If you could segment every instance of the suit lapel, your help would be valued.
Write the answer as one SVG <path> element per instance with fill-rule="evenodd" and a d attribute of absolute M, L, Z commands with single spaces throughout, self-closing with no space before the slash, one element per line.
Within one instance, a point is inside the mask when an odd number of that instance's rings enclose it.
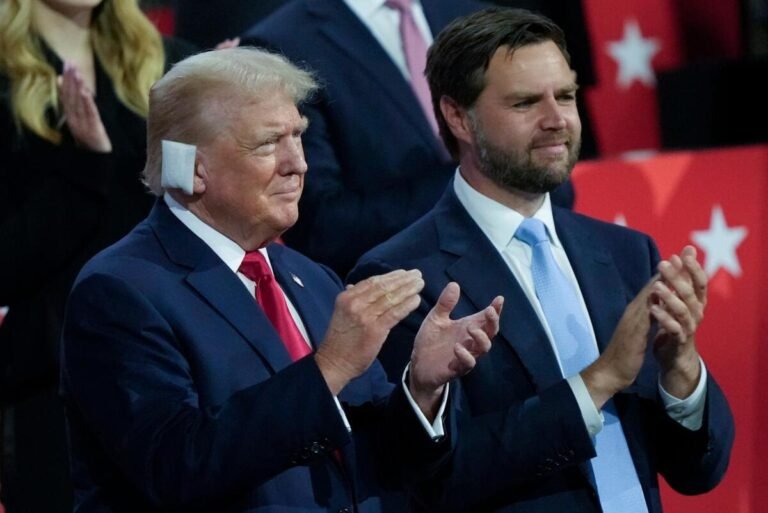
<path fill-rule="evenodd" d="M 344 54 L 350 58 L 361 72 L 367 74 L 379 90 L 389 97 L 391 103 L 424 139 L 439 150 L 444 151 L 422 111 L 421 107 L 408 82 L 386 52 L 364 24 L 347 6 L 342 0 L 307 1 L 308 14 L 319 18 L 320 33 Z M 358 94 L 366 94 L 363 90 Z"/>
<path fill-rule="evenodd" d="M 505 306 L 502 312 L 500 334 L 496 337 L 510 346 L 526 368 L 538 390 L 542 390 L 562 379 L 559 367 L 548 338 L 524 292 L 500 255 L 456 198 L 451 184 L 438 205 L 439 212 L 436 219 L 442 251 L 454 255 L 457 259 L 445 270 L 450 277 L 462 286 L 462 295 L 470 301 L 476 310 L 486 307 L 496 295 L 505 296 Z"/>
<path fill-rule="evenodd" d="M 328 323 L 328 318 L 324 313 L 328 306 L 319 304 L 316 295 L 306 288 L 302 277 L 305 270 L 297 267 L 289 259 L 284 258 L 285 248 L 278 244 L 271 244 L 268 249 L 269 254 L 275 276 L 282 289 L 298 312 L 306 329 L 313 347 L 317 348 L 324 338 Z"/>
<path fill-rule="evenodd" d="M 282 289 L 298 312 L 310 338 L 312 345 L 316 349 L 323 340 L 329 323 L 328 306 L 320 303 L 318 297 L 310 288 L 309 279 L 305 285 L 303 276 L 306 271 L 303 267 L 296 265 L 295 261 L 288 258 L 284 246 L 277 244 L 271 244 L 268 248 L 270 259 L 275 276 Z M 352 469 L 356 466 L 354 444 L 350 443 L 338 449 L 342 458 L 341 465 L 334 461 L 333 466 L 336 471 L 347 475 L 344 469 Z M 344 401 L 345 392 L 349 391 L 349 384 L 340 394 L 338 399 Z M 353 486 L 357 487 L 357 480 L 353 477 Z M 353 471 L 351 475 L 356 475 Z"/>
<path fill-rule="evenodd" d="M 185 280 L 216 312 L 236 329 L 247 343 L 261 356 L 268 366 L 275 372 L 289 365 L 292 361 L 282 342 L 266 317 L 238 278 L 210 248 L 173 215 L 163 201 L 159 199 L 150 215 L 149 222 L 170 259 L 187 272 Z"/>
<path fill-rule="evenodd" d="M 575 274 L 589 313 L 599 349 L 601 353 L 610 341 L 614 330 L 623 313 L 627 299 L 622 287 L 618 286 L 622 283 L 621 277 L 610 254 L 595 243 L 594 234 L 589 234 L 576 215 L 568 211 L 554 207 L 553 211 L 557 233 L 562 243 Z"/>
<path fill-rule="evenodd" d="M 594 231 L 588 230 L 579 216 L 571 212 L 554 206 L 553 211 L 556 229 L 575 274 L 590 317 L 600 353 L 605 350 L 622 315 L 628 300 L 623 288 L 621 276 L 610 253 L 595 243 Z M 638 446 L 637 437 L 626 431 L 627 424 L 623 423 L 629 446 L 635 461 L 645 461 L 637 456 L 644 450 Z M 589 465 L 581 464 L 580 468 L 592 486 L 596 489 L 594 475 Z M 618 394 L 619 396 L 635 391 L 635 383 Z"/>

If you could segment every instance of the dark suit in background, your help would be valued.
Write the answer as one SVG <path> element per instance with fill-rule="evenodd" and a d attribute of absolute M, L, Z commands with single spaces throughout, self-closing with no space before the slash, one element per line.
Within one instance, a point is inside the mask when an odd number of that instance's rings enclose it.
<path fill-rule="evenodd" d="M 237 36 L 253 24 L 255 20 L 263 18 L 285 3 L 285 0 L 221 0 L 214 2 L 207 0 L 168 0 L 175 12 L 175 34 L 189 41 L 193 42 L 201 48 L 212 48 L 222 41 Z"/>
<path fill-rule="evenodd" d="M 457 425 L 462 437 L 451 473 L 424 492 L 436 511 L 549 513 L 557 511 L 592 513 L 600 511 L 587 463 L 594 450 L 572 391 L 563 378 L 546 333 L 528 299 L 500 255 L 460 203 L 451 186 L 437 205 L 426 217 L 386 243 L 366 254 L 349 277 L 351 282 L 394 268 L 418 268 L 423 272 L 426 284 L 423 305 L 392 333 L 379 358 L 390 373 L 408 359 L 411 337 L 443 286 L 451 280 L 460 283 L 463 292 L 455 315 L 463 315 L 499 294 L 505 297 L 500 330 L 490 354 L 471 374 L 461 379 L 461 409 Z M 724 475 L 733 438 L 733 420 L 725 398 L 710 374 L 708 381 L 704 422 L 699 431 L 689 431 L 667 416 L 658 395 L 658 369 L 650 349 L 636 382 L 614 398 L 650 513 L 661 512 L 657 473 L 661 473 L 672 487 L 684 493 L 701 493 L 714 487 Z M 601 353 L 605 349 L 627 304 L 654 274 L 659 258 L 654 244 L 646 235 L 554 207 L 555 224 L 582 291 Z"/>
<path fill-rule="evenodd" d="M 301 219 L 285 236 L 286 242 L 308 256 L 333 268 L 339 275 L 344 276 L 364 252 L 393 235 L 425 213 L 438 199 L 456 166 L 432 130 L 408 82 L 366 26 L 342 0 L 298 0 L 290 2 L 246 32 L 243 43 L 272 48 L 316 73 L 323 87 L 315 99 L 304 106 L 303 111 L 311 124 L 302 141 L 310 169 L 301 203 Z M 468 0 L 422 0 L 421 4 L 433 35 L 455 18 L 481 8 L 482 4 Z M 573 192 L 569 183 L 557 198 L 562 205 L 573 205 Z"/>

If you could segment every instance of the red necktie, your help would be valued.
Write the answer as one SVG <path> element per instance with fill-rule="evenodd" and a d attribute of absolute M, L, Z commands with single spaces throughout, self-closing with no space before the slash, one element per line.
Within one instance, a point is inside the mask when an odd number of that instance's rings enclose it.
<path fill-rule="evenodd" d="M 256 283 L 256 299 L 264 312 L 281 338 L 291 358 L 295 361 L 311 353 L 311 349 L 293 319 L 287 305 L 285 297 L 262 253 L 258 251 L 247 252 L 239 269 L 241 273 Z"/>
<path fill-rule="evenodd" d="M 262 253 L 258 251 L 247 252 L 239 269 L 241 273 L 256 283 L 256 298 L 262 309 L 280 336 L 291 358 L 295 361 L 311 353 L 311 349 L 295 323 L 290 313 L 283 293 L 276 281 L 273 274 Z M 337 462 L 343 469 L 344 465 L 340 449 L 335 449 L 332 454 Z"/>

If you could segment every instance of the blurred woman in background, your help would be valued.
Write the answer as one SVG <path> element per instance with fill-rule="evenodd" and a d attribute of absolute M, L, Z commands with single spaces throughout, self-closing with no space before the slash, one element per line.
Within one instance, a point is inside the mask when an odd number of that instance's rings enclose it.
<path fill-rule="evenodd" d="M 189 45 L 163 38 L 138 8 L 136 0 L 0 0 L 0 304 L 11 307 L 0 328 L 0 398 L 3 450 L 0 463 L 2 498 L 8 512 L 72 512 L 63 410 L 57 398 L 59 336 L 66 298 L 77 272 L 88 258 L 126 233 L 150 210 L 152 200 L 138 179 L 145 160 L 145 124 L 149 88 L 171 64 L 193 52 Z"/>

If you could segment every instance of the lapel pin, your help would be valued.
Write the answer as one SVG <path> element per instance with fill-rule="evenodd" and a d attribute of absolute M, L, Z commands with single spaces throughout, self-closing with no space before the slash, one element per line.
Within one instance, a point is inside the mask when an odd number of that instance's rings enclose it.
<path fill-rule="evenodd" d="M 303 288 L 304 286 L 303 282 L 302 281 L 299 277 L 292 273 L 291 272 L 291 276 L 294 282 Z"/>

